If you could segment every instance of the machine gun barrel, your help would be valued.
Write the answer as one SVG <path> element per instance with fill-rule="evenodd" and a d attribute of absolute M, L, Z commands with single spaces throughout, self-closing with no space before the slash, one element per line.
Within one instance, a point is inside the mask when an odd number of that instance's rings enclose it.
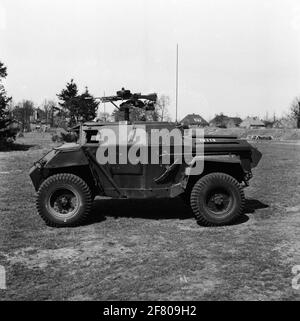
<path fill-rule="evenodd" d="M 98 98 L 102 101 L 100 102 L 108 102 L 122 100 L 122 97 L 116 96 L 104 96 L 106 97 L 102 97 Z"/>
<path fill-rule="evenodd" d="M 144 95 L 139 94 L 138 100 L 139 99 L 144 99 L 156 102 L 157 100 L 157 94 L 155 93 L 150 93 L 152 94 Z"/>

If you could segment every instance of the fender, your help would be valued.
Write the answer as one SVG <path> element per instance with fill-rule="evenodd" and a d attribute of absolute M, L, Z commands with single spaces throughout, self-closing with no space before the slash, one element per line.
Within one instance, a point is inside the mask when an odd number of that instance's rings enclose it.
<path fill-rule="evenodd" d="M 216 171 L 225 172 L 236 178 L 239 181 L 243 181 L 243 178 L 247 171 L 251 171 L 251 160 L 246 158 L 242 160 L 239 155 L 231 154 L 227 154 L 225 155 L 209 155 L 195 156 L 188 166 L 185 169 L 185 175 L 182 180 L 181 183 L 184 188 L 187 188 L 187 185 L 197 177 L 201 176 L 205 173 L 208 173 L 212 171 Z M 196 175 L 190 175 L 191 168 L 194 166 L 197 161 L 204 162 L 203 172 Z"/>
<path fill-rule="evenodd" d="M 81 148 L 63 147 L 65 148 L 60 148 L 56 149 L 56 152 L 54 156 L 51 160 L 49 160 L 45 166 L 45 168 L 51 169 L 56 168 L 67 167 L 78 166 L 89 165 L 89 162 L 86 156 Z"/>
<path fill-rule="evenodd" d="M 218 163 L 223 163 L 238 164 L 242 166 L 242 162 L 239 156 L 234 154 L 229 154 L 225 155 L 209 155 L 195 156 L 190 163 L 188 167 L 186 167 L 186 169 L 185 173 L 188 177 L 190 174 L 190 168 L 194 167 L 195 163 L 199 161 L 203 162 Z"/>

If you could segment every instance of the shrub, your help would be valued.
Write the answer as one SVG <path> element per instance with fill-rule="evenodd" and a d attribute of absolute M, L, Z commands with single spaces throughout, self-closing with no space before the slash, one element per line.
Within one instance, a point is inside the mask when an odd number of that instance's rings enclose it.
<path fill-rule="evenodd" d="M 52 134 L 51 139 L 53 142 L 61 142 L 62 141 L 60 136 L 57 134 Z"/>
<path fill-rule="evenodd" d="M 62 132 L 61 135 L 63 141 L 66 142 L 76 142 L 78 138 L 77 134 L 74 132 L 70 132 L 66 133 Z"/>
<path fill-rule="evenodd" d="M 20 129 L 19 124 L 13 120 L 11 119 L 8 119 L 0 121 L 1 125 L 0 123 L 0 143 L 2 146 L 7 144 L 9 145 L 13 143 L 16 138 L 16 136 L 18 133 Z"/>
<path fill-rule="evenodd" d="M 66 142 L 68 143 L 72 142 L 76 142 L 78 138 L 77 134 L 74 132 L 62 132 L 59 134 L 53 134 L 51 138 L 53 142 Z"/>

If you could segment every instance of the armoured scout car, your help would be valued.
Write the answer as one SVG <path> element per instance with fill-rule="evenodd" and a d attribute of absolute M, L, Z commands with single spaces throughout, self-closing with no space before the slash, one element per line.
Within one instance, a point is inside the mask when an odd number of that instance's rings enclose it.
<path fill-rule="evenodd" d="M 229 224 L 235 221 L 243 211 L 245 200 L 243 187 L 247 186 L 252 176 L 252 168 L 256 167 L 262 154 L 245 140 L 240 140 L 232 136 L 205 136 L 201 140 L 191 134 L 192 158 L 189 162 L 179 162 L 176 155 L 175 141 L 169 142 L 169 149 L 166 154 L 160 140 L 157 147 L 159 162 L 134 163 L 120 161 L 121 150 L 125 141 L 125 153 L 133 146 L 136 130 L 142 126 L 145 130 L 147 136 L 153 130 L 170 130 L 177 129 L 182 132 L 184 137 L 184 129 L 180 125 L 173 123 L 150 121 L 130 122 L 130 109 L 135 108 L 153 109 L 153 103 L 156 99 L 156 95 L 147 95 L 133 94 L 123 89 L 116 96 L 108 97 L 101 97 L 102 101 L 123 101 L 119 107 L 125 116 L 125 122 L 119 123 L 88 122 L 79 126 L 80 135 L 77 143 L 67 143 L 55 148 L 38 160 L 30 170 L 30 176 L 37 193 L 37 209 L 39 214 L 48 225 L 56 227 L 73 226 L 82 224 L 89 216 L 93 200 L 97 196 L 104 196 L 114 198 L 172 198 L 180 196 L 189 204 L 199 225 L 214 226 Z M 125 126 L 127 133 L 113 144 L 116 151 L 116 161 L 103 163 L 99 162 L 98 148 L 108 143 L 101 138 L 101 129 L 108 129 L 120 136 L 120 126 Z M 191 170 L 200 160 L 203 164 L 201 172 L 193 175 Z M 202 144 L 202 150 L 201 155 L 197 155 L 197 144 Z M 168 153 L 169 163 L 164 163 L 163 158 Z"/>

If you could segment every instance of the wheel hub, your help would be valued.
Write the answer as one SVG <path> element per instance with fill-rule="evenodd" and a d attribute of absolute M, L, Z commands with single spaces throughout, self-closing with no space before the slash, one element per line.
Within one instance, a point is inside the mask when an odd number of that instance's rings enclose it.
<path fill-rule="evenodd" d="M 78 205 L 78 201 L 76 196 L 72 191 L 65 189 L 61 190 L 58 190 L 53 193 L 50 198 L 49 203 L 50 207 L 53 211 L 59 215 L 64 214 L 70 214 L 75 211 Z"/>
<path fill-rule="evenodd" d="M 207 205 L 210 211 L 211 211 L 217 214 L 223 214 L 229 207 L 231 203 L 231 195 L 227 193 L 228 192 L 215 190 L 210 193 L 207 198 Z"/>
<path fill-rule="evenodd" d="M 215 194 L 212 199 L 215 204 L 218 205 L 222 205 L 224 201 L 224 195 L 220 194 Z"/>

